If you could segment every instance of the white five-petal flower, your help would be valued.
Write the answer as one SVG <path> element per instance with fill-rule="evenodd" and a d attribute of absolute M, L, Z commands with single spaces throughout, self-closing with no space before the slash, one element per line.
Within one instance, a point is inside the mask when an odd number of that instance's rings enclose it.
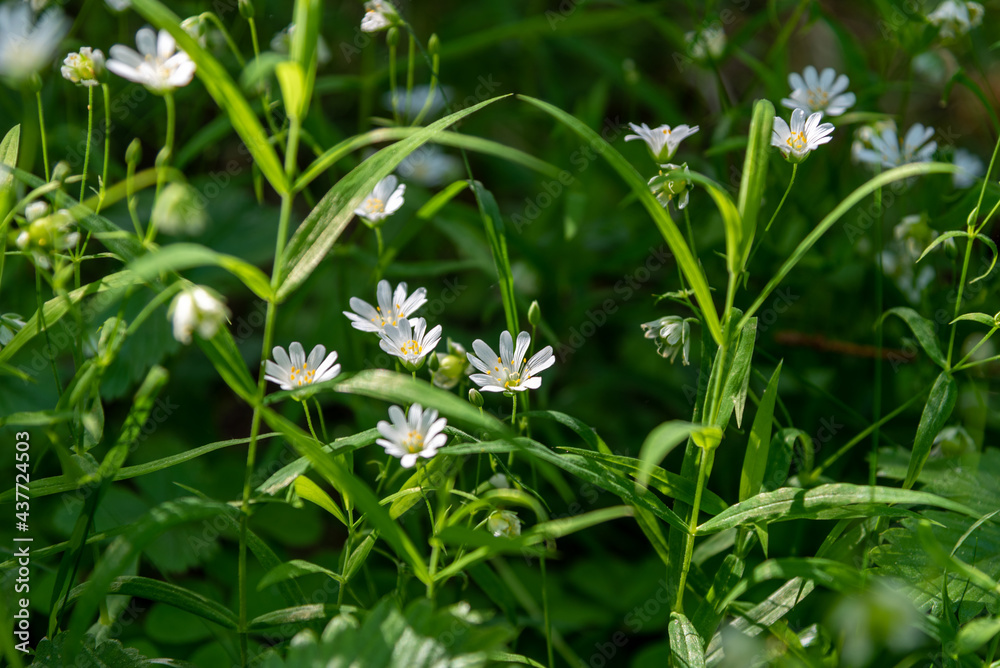
<path fill-rule="evenodd" d="M 162 95 L 189 84 L 194 76 L 196 65 L 184 51 L 178 51 L 173 37 L 164 29 L 158 33 L 147 27 L 139 30 L 136 35 L 137 52 L 126 45 L 117 44 L 111 47 L 107 68 L 112 72 L 126 79 L 143 85 L 155 94 Z"/>
<path fill-rule="evenodd" d="M 300 342 L 292 342 L 287 353 L 282 346 L 275 346 L 272 351 L 274 361 L 269 360 L 265 361 L 265 379 L 278 384 L 282 390 L 292 390 L 305 386 L 323 382 L 334 378 L 341 372 L 341 365 L 335 363 L 339 354 L 334 350 L 327 355 L 324 345 L 318 345 L 314 347 L 307 358 Z"/>
<path fill-rule="evenodd" d="M 950 39 L 968 33 L 971 29 L 981 24 L 984 13 L 984 8 L 980 3 L 957 0 L 944 0 L 931 14 L 927 15 L 928 21 L 939 29 L 941 38 Z"/>
<path fill-rule="evenodd" d="M 396 175 L 389 175 L 378 182 L 373 190 L 355 211 L 356 215 L 364 219 L 366 223 L 372 226 L 376 225 L 384 219 L 398 210 L 404 202 L 405 184 L 399 184 Z"/>
<path fill-rule="evenodd" d="M 779 149 L 785 158 L 791 163 L 800 163 L 817 147 L 830 141 L 834 126 L 830 123 L 821 123 L 823 112 L 814 112 L 806 118 L 805 112 L 797 107 L 791 114 L 791 124 L 786 123 L 784 119 L 776 116 L 773 121 L 773 126 L 771 144 Z"/>
<path fill-rule="evenodd" d="M 802 74 L 791 73 L 787 79 L 792 90 L 790 97 L 782 100 L 782 105 L 788 108 L 801 109 L 807 112 L 821 111 L 828 117 L 841 115 L 857 101 L 854 93 L 845 92 L 849 84 L 848 76 L 842 74 L 838 76 L 833 68 L 826 68 L 819 75 L 812 65 L 806 67 Z"/>
<path fill-rule="evenodd" d="M 377 32 L 388 28 L 394 24 L 398 18 L 398 14 L 394 6 L 387 0 L 369 0 L 364 3 L 365 13 L 361 23 L 361 30 L 364 32 Z"/>
<path fill-rule="evenodd" d="M 0 77 L 9 79 L 17 83 L 23 82 L 42 70 L 52 61 L 63 37 L 69 29 L 69 23 L 59 8 L 51 9 L 40 15 L 36 22 L 31 6 L 25 1 L 11 1 L 0 5 Z"/>
<path fill-rule="evenodd" d="M 699 126 L 678 125 L 672 129 L 667 124 L 651 129 L 644 123 L 639 126 L 629 122 L 629 125 L 636 134 L 625 135 L 624 141 L 641 140 L 645 142 L 654 160 L 659 163 L 665 163 L 670 161 L 680 144 L 683 140 L 699 131 Z"/>
<path fill-rule="evenodd" d="M 419 404 L 412 404 L 406 416 L 399 406 L 391 406 L 388 411 L 391 422 L 381 421 L 376 426 L 383 438 L 376 439 L 376 443 L 384 448 L 387 454 L 401 459 L 401 465 L 405 468 L 412 468 L 419 458 L 429 459 L 435 455 L 438 449 L 446 443 L 448 437 L 442 432 L 447 422 L 445 418 L 438 418 L 438 412 L 433 409 L 425 409 Z"/>
<path fill-rule="evenodd" d="M 934 128 L 926 127 L 919 123 L 914 124 L 906 133 L 901 146 L 899 141 L 895 124 L 890 122 L 881 129 L 867 137 L 871 144 L 871 148 L 860 146 L 855 149 L 856 158 L 863 162 L 887 168 L 891 168 L 911 163 L 930 161 L 937 148 L 936 141 L 929 141 L 935 134 Z"/>
<path fill-rule="evenodd" d="M 641 325 L 645 338 L 654 340 L 657 345 L 657 352 L 665 358 L 669 358 L 672 364 L 678 353 L 682 351 L 682 364 L 686 366 L 689 364 L 689 355 L 691 339 L 690 334 L 690 325 L 688 321 L 680 316 L 671 315 Z"/>
<path fill-rule="evenodd" d="M 510 333 L 504 330 L 500 337 L 500 356 L 481 339 L 475 340 L 472 347 L 475 353 L 467 353 L 468 360 L 481 373 L 473 374 L 469 377 L 485 392 L 498 392 L 511 393 L 540 387 L 542 379 L 537 374 L 553 365 L 555 361 L 552 346 L 546 346 L 525 362 L 525 358 L 530 345 L 530 335 L 524 331 L 520 332 L 515 344 Z"/>
<path fill-rule="evenodd" d="M 352 322 L 353 327 L 362 331 L 382 333 L 387 325 L 397 325 L 400 319 L 407 318 L 427 302 L 425 288 L 419 288 L 409 295 L 407 293 L 407 283 L 401 282 L 393 291 L 388 280 L 380 280 L 377 286 L 376 293 L 378 305 L 374 307 L 357 297 L 350 298 L 350 305 L 354 312 L 343 312 Z"/>
<path fill-rule="evenodd" d="M 200 286 L 195 286 L 183 291 L 175 297 L 168 311 L 168 317 L 172 319 L 174 338 L 184 344 L 191 344 L 192 334 L 195 330 L 204 340 L 214 337 L 219 328 L 229 318 L 229 311 L 222 301 Z"/>
<path fill-rule="evenodd" d="M 83 47 L 77 52 L 73 52 L 67 55 L 61 68 L 61 73 L 64 78 L 76 84 L 91 87 L 99 86 L 99 78 L 103 75 L 105 68 L 105 60 L 102 51 L 93 49 L 89 47 Z"/>
<path fill-rule="evenodd" d="M 428 331 L 425 318 L 415 318 L 411 320 L 406 318 L 401 318 L 396 325 L 387 323 L 380 335 L 380 347 L 386 352 L 399 358 L 405 367 L 410 371 L 414 371 L 421 367 L 427 355 L 434 351 L 441 339 L 442 327 L 438 325 Z"/>

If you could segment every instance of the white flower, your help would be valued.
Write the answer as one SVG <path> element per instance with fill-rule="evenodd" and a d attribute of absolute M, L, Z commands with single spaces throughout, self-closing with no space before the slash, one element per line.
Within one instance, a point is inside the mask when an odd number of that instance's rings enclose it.
<path fill-rule="evenodd" d="M 151 213 L 151 221 L 156 229 L 172 235 L 198 235 L 203 231 L 208 221 L 208 217 L 203 204 L 201 194 L 193 187 L 185 183 L 173 182 L 166 186 L 157 198 Z"/>
<path fill-rule="evenodd" d="M 951 0 L 946 0 L 927 16 L 928 21 L 940 30 L 940 36 L 945 39 L 949 39 L 966 34 L 973 28 L 981 24 L 984 13 L 984 8 L 980 3 Z"/>
<path fill-rule="evenodd" d="M 48 216 L 48 204 L 37 200 L 26 207 L 25 214 L 27 223 L 21 229 L 16 239 L 16 244 L 20 250 L 31 254 L 38 266 L 47 269 L 51 268 L 51 254 L 74 247 L 79 242 L 80 234 L 74 230 L 75 221 L 68 210 L 62 209 Z"/>
<path fill-rule="evenodd" d="M 693 187 L 693 183 L 685 176 L 690 173 L 687 163 L 680 165 L 668 163 L 660 165 L 660 170 L 658 175 L 651 178 L 648 183 L 651 190 L 660 204 L 665 208 L 676 198 L 676 205 L 679 211 L 683 209 L 688 205 L 690 191 Z M 681 170 L 682 176 L 675 176 L 668 179 L 664 178 L 664 170 L 669 171 Z"/>
<path fill-rule="evenodd" d="M 458 158 L 444 153 L 434 145 L 425 145 L 407 156 L 396 169 L 402 177 L 426 187 L 434 187 L 453 179 L 460 173 L 462 164 Z"/>
<path fill-rule="evenodd" d="M 271 50 L 283 54 L 290 54 L 292 39 L 296 28 L 295 24 L 291 23 L 281 31 L 275 34 L 270 43 Z M 324 65 L 330 61 L 332 57 L 330 49 L 322 35 L 318 35 L 318 39 L 316 49 L 317 61 L 319 65 Z"/>
<path fill-rule="evenodd" d="M 229 318 L 229 311 L 222 301 L 200 286 L 195 286 L 179 293 L 174 299 L 168 311 L 168 318 L 172 319 L 174 339 L 184 344 L 191 344 L 192 334 L 195 330 L 204 340 L 214 337 L 219 328 Z"/>
<path fill-rule="evenodd" d="M 718 60 L 724 53 L 727 42 L 725 32 L 720 23 L 700 31 L 691 31 L 684 34 L 688 53 L 693 60 L 704 61 L 709 59 Z"/>
<path fill-rule="evenodd" d="M 272 353 L 274 360 L 265 361 L 265 379 L 279 385 L 282 390 L 292 390 L 305 386 L 320 383 L 334 378 L 341 372 L 341 364 L 335 364 L 338 356 L 336 351 L 330 352 L 328 356 L 323 345 L 314 346 L 307 359 L 302 346 L 299 342 L 292 342 L 287 353 L 282 346 L 273 347 Z"/>
<path fill-rule="evenodd" d="M 672 364 L 678 353 L 682 351 L 682 364 L 686 366 L 689 362 L 689 355 L 691 338 L 689 322 L 680 316 L 673 315 L 640 325 L 644 331 L 645 338 L 655 340 L 657 345 L 657 351 L 662 357 L 669 358 Z"/>
<path fill-rule="evenodd" d="M 61 69 L 62 76 L 73 83 L 89 87 L 99 86 L 99 78 L 103 75 L 105 68 L 105 59 L 101 50 L 94 50 L 90 47 L 82 47 L 79 52 L 73 52 L 67 55 L 63 62 Z"/>
<path fill-rule="evenodd" d="M 107 68 L 114 73 L 126 79 L 143 85 L 153 93 L 162 95 L 189 84 L 193 78 L 196 68 L 195 64 L 185 52 L 176 50 L 176 42 L 169 32 L 162 30 L 158 33 L 147 27 L 139 30 L 136 35 L 136 42 L 139 52 L 119 43 L 111 47 Z"/>
<path fill-rule="evenodd" d="M 408 101 L 405 87 L 398 87 L 383 94 L 382 101 L 385 109 L 393 110 L 393 93 L 395 93 L 398 110 L 404 119 L 412 120 L 422 111 L 430 95 L 430 103 L 425 117 L 433 117 L 446 106 L 446 96 L 450 94 L 450 87 L 435 86 L 432 94 L 430 85 L 416 85 L 411 89 Z"/>
<path fill-rule="evenodd" d="M 513 538 L 521 534 L 521 522 L 516 513 L 512 511 L 504 510 L 491 512 L 487 519 L 487 529 L 496 537 Z"/>
<path fill-rule="evenodd" d="M 131 3 L 130 0 L 104 0 L 109 8 L 117 12 L 123 12 L 131 7 Z"/>
<path fill-rule="evenodd" d="M 868 138 L 872 148 L 860 147 L 855 150 L 857 159 L 863 162 L 887 168 L 891 168 L 911 163 L 930 161 L 937 148 L 936 141 L 929 141 L 935 132 L 933 127 L 926 127 L 919 123 L 914 124 L 907 132 L 901 146 L 898 138 L 895 123 L 886 123 L 881 131 L 875 131 Z"/>
<path fill-rule="evenodd" d="M 771 144 L 777 147 L 788 161 L 794 163 L 800 163 L 817 147 L 830 141 L 834 126 L 829 123 L 819 124 L 823 116 L 823 112 L 816 112 L 810 115 L 807 120 L 804 110 L 796 108 L 791 115 L 791 126 L 781 118 L 776 116 L 773 121 L 773 126 Z"/>
<path fill-rule="evenodd" d="M 984 171 L 984 163 L 980 158 L 971 152 L 963 148 L 960 148 L 955 151 L 952 163 L 960 170 L 952 176 L 954 188 L 963 189 L 968 188 L 975 184 L 979 177 L 983 175 Z"/>
<path fill-rule="evenodd" d="M 59 8 L 49 10 L 39 16 L 37 22 L 28 3 L 21 1 L 11 1 L 0 6 L 0 77 L 9 79 L 16 83 L 23 82 L 39 72 L 52 61 L 63 37 L 69 29 L 69 23 Z"/>
<path fill-rule="evenodd" d="M 362 331 L 382 333 L 387 325 L 397 325 L 400 319 L 407 318 L 427 302 L 425 288 L 421 287 L 408 296 L 406 282 L 401 282 L 393 292 L 390 283 L 386 280 L 380 280 L 377 286 L 376 293 L 378 305 L 374 307 L 357 297 L 350 298 L 350 305 L 354 312 L 343 312 L 351 321 L 354 328 Z"/>
<path fill-rule="evenodd" d="M 405 468 L 412 468 L 419 457 L 430 459 L 447 442 L 447 436 L 442 432 L 447 423 L 446 418 L 438 418 L 438 412 L 433 409 L 423 409 L 420 404 L 412 404 L 405 416 L 400 406 L 391 406 L 388 411 L 391 422 L 381 421 L 376 426 L 383 438 L 376 439 L 376 443 L 384 448 L 387 454 L 401 459 L 401 465 Z"/>
<path fill-rule="evenodd" d="M 377 32 L 386 29 L 398 21 L 398 14 L 394 6 L 387 0 L 369 0 L 363 4 L 366 12 L 361 23 L 361 30 L 364 32 Z"/>
<path fill-rule="evenodd" d="M 537 375 L 555 363 L 552 346 L 547 346 L 538 352 L 525 363 L 525 359 L 530 343 L 530 335 L 523 331 L 519 333 L 515 345 L 510 333 L 504 330 L 500 336 L 500 353 L 499 357 L 482 339 L 475 340 L 472 346 L 475 354 L 469 353 L 467 357 L 470 363 L 482 373 L 470 375 L 472 381 L 479 385 L 482 391 L 511 393 L 540 387 L 542 379 Z"/>
<path fill-rule="evenodd" d="M 427 332 L 426 319 L 420 318 L 408 319 L 404 317 L 398 320 L 397 324 L 386 323 L 383 331 L 379 333 L 381 338 L 380 347 L 386 352 L 399 358 L 408 370 L 415 371 L 421 367 L 427 355 L 434 351 L 441 338 L 442 326 L 438 325 Z"/>
<path fill-rule="evenodd" d="M 26 323 L 22 320 L 20 315 L 16 313 L 5 313 L 0 316 L 0 347 L 5 346 L 13 339 L 16 333 L 26 326 Z"/>
<path fill-rule="evenodd" d="M 373 190 L 355 211 L 355 215 L 363 218 L 368 225 L 373 226 L 398 210 L 404 202 L 405 184 L 401 184 L 397 186 L 398 180 L 395 175 L 389 175 L 378 182 Z"/>
<path fill-rule="evenodd" d="M 814 66 L 805 67 L 802 75 L 791 73 L 788 79 L 792 92 L 790 97 L 782 100 L 782 105 L 793 109 L 798 108 L 808 112 L 822 111 L 827 116 L 839 116 L 856 103 L 856 96 L 850 92 L 844 92 L 850 83 L 848 77 L 842 74 L 838 77 L 833 68 L 826 68 L 819 76 Z"/>
<path fill-rule="evenodd" d="M 629 125 L 636 134 L 626 135 L 624 139 L 626 142 L 634 140 L 641 140 L 645 142 L 653 159 L 659 163 L 668 162 L 673 156 L 679 145 L 683 140 L 699 131 L 699 126 L 690 127 L 686 125 L 680 125 L 673 128 L 667 125 L 662 125 L 651 130 L 644 122 L 640 127 L 630 122 Z"/>

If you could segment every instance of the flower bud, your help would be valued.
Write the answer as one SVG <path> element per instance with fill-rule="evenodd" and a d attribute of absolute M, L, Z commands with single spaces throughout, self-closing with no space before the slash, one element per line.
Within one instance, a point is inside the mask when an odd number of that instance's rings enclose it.
<path fill-rule="evenodd" d="M 71 175 L 72 171 L 71 167 L 67 161 L 60 161 L 53 167 L 52 176 L 52 181 L 61 183 L 67 179 Z"/>
<path fill-rule="evenodd" d="M 474 406 L 478 408 L 482 408 L 484 404 L 484 400 L 480 392 L 474 388 L 471 388 L 468 393 L 468 399 Z"/>
<path fill-rule="evenodd" d="M 398 46 L 399 36 L 399 30 L 395 27 L 393 27 L 388 30 L 386 38 L 387 44 L 392 47 Z"/>
<path fill-rule="evenodd" d="M 428 357 L 428 367 L 432 372 L 437 370 L 440 365 L 436 350 Z"/>
<path fill-rule="evenodd" d="M 126 160 L 129 165 L 136 166 L 142 159 L 142 146 L 139 139 L 135 138 L 129 145 L 126 152 Z"/>
<path fill-rule="evenodd" d="M 79 52 L 72 52 L 65 57 L 61 70 L 62 76 L 75 84 L 90 87 L 98 86 L 105 72 L 105 59 L 101 50 L 88 47 L 82 47 Z"/>
<path fill-rule="evenodd" d="M 487 520 L 487 529 L 496 537 L 514 538 L 521 534 L 521 522 L 516 513 L 512 511 L 504 510 L 499 510 L 490 514 Z"/>
<path fill-rule="evenodd" d="M 194 236 L 200 234 L 207 224 L 208 218 L 198 192 L 189 185 L 181 183 L 171 183 L 162 191 L 153 208 L 151 219 L 154 226 L 165 233 L 173 235 L 189 235 Z"/>
<path fill-rule="evenodd" d="M 251 0 L 238 0 L 238 7 L 240 15 L 247 20 L 254 18 L 255 10 Z"/>
<path fill-rule="evenodd" d="M 430 37 L 428 41 L 427 49 L 430 56 L 432 57 L 440 53 L 440 40 L 436 33 L 433 33 Z"/>
<path fill-rule="evenodd" d="M 537 300 L 533 300 L 528 310 L 528 322 L 534 327 L 538 327 L 541 322 L 541 318 L 540 307 Z"/>
<path fill-rule="evenodd" d="M 167 315 L 172 321 L 174 338 L 185 345 L 191 343 L 193 331 L 197 331 L 203 339 L 212 339 L 222 324 L 229 318 L 229 311 L 221 300 L 201 286 L 193 286 L 179 293 L 172 302 Z"/>

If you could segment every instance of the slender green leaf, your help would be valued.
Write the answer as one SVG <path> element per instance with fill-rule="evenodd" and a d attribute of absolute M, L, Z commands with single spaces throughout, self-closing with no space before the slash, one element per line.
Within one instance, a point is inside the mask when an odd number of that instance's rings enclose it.
<path fill-rule="evenodd" d="M 931 162 L 909 164 L 889 170 L 877 175 L 858 188 L 842 201 L 826 216 L 813 229 L 800 243 L 760 292 L 757 298 L 743 316 L 741 324 L 750 319 L 764 303 L 770 295 L 820 238 L 848 211 L 874 191 L 893 182 L 919 176 L 940 173 L 955 173 L 959 169 L 952 164 Z M 850 228 L 846 232 L 853 237 L 856 229 Z M 858 230 L 859 235 L 864 231 Z"/>
<path fill-rule="evenodd" d="M 612 454 L 610 449 L 597 433 L 595 429 L 577 418 L 561 412 L 546 410 L 536 410 L 523 413 L 522 416 L 528 418 L 540 418 L 552 420 L 573 430 L 592 450 L 608 455 Z"/>
<path fill-rule="evenodd" d="M 734 355 L 725 380 L 719 414 L 715 424 L 724 431 L 727 427 L 731 416 L 735 411 L 738 428 L 742 426 L 742 418 L 746 401 L 757 329 L 757 318 L 751 318 L 742 325 Z"/>
<path fill-rule="evenodd" d="M 982 313 L 969 313 L 961 315 L 953 320 L 950 324 L 960 321 L 972 321 L 994 328 L 999 326 L 995 317 Z"/>
<path fill-rule="evenodd" d="M 959 631 L 956 638 L 957 652 L 959 656 L 974 653 L 1000 633 L 1000 617 L 975 618 L 963 626 Z"/>
<path fill-rule="evenodd" d="M 742 223 L 739 256 L 735 264 L 730 260 L 730 271 L 742 271 L 746 264 L 755 235 L 760 206 L 763 199 L 768 167 L 775 110 L 771 102 L 765 99 L 756 101 L 754 106 L 737 204 Z"/>
<path fill-rule="evenodd" d="M 568 113 L 544 101 L 520 94 L 519 98 L 541 109 L 567 126 L 588 142 L 596 151 L 602 155 L 624 180 L 650 214 L 675 256 L 701 308 L 709 330 L 716 343 L 722 343 L 722 329 L 707 281 L 701 268 L 669 214 L 652 194 L 646 181 L 625 158 L 596 132 Z"/>
<path fill-rule="evenodd" d="M 741 474 L 739 497 L 741 502 L 757 494 L 761 488 L 767 467 L 774 410 L 777 396 L 777 389 L 782 365 L 780 361 L 769 381 L 758 407 L 749 438 Z"/>
<path fill-rule="evenodd" d="M 308 457 L 300 457 L 278 470 L 259 486 L 256 491 L 263 494 L 274 495 L 291 484 L 300 476 L 312 468 Z M 376 427 L 353 435 L 338 439 L 323 447 L 324 452 L 336 455 L 344 455 L 366 446 L 373 444 L 380 435 Z"/>
<path fill-rule="evenodd" d="M 717 428 L 694 424 L 682 421 L 670 421 L 657 426 L 646 438 L 640 449 L 638 457 L 640 464 L 637 481 L 640 485 L 647 486 L 651 475 L 652 468 L 657 465 L 677 446 L 696 434 L 721 438 L 721 434 Z"/>
<path fill-rule="evenodd" d="M 342 582 L 341 576 L 336 573 L 318 565 L 304 560 L 294 559 L 280 564 L 266 573 L 257 584 L 257 590 L 262 591 L 268 587 L 282 581 L 314 574 L 323 574 L 338 582 Z"/>
<path fill-rule="evenodd" d="M 671 654 L 673 665 L 679 668 L 705 668 L 705 656 L 704 643 L 694 626 L 682 612 L 671 612 L 668 628 Z"/>
<path fill-rule="evenodd" d="M 234 632 L 238 626 L 238 621 L 235 614 L 225 606 L 203 595 L 172 583 L 139 576 L 120 576 L 113 579 L 108 586 L 107 594 L 133 596 L 163 603 L 198 616 Z M 85 583 L 74 588 L 69 595 L 69 601 L 75 600 L 84 594 L 89 584 Z"/>
<path fill-rule="evenodd" d="M 753 586 L 769 580 L 777 579 L 790 581 L 794 578 L 801 578 L 840 592 L 854 592 L 862 590 L 865 586 L 865 574 L 851 565 L 829 559 L 792 557 L 765 561 L 754 569 L 749 577 L 741 581 L 732 589 L 724 602 L 724 606 L 728 606 Z"/>
<path fill-rule="evenodd" d="M 299 475 L 294 481 L 295 492 L 299 497 L 309 501 L 322 508 L 331 514 L 345 526 L 349 526 L 349 522 L 343 512 L 326 492 L 320 488 L 317 484 L 307 477 Z"/>
<path fill-rule="evenodd" d="M 939 345 L 934 329 L 934 323 L 921 316 L 914 310 L 908 307 L 897 307 L 887 310 L 882 317 L 883 321 L 888 315 L 895 315 L 904 321 L 911 330 L 928 357 L 939 366 L 946 367 L 947 363 Z"/>
<path fill-rule="evenodd" d="M 942 372 L 935 381 L 922 413 L 916 434 L 906 476 L 903 487 L 908 490 L 914 485 L 928 457 L 935 438 L 945 425 L 956 404 L 958 392 L 956 380 L 947 372 Z"/>
<path fill-rule="evenodd" d="M 281 302 L 296 288 L 304 282 L 328 252 L 353 217 L 355 210 L 381 179 L 387 176 L 411 153 L 450 125 L 505 97 L 501 96 L 484 101 L 448 115 L 402 140 L 383 149 L 354 169 L 329 190 L 294 233 L 284 251 L 283 272 L 277 298 Z"/>
<path fill-rule="evenodd" d="M 198 76 L 215 101 L 229 116 L 233 126 L 254 159 L 256 165 L 278 194 L 289 192 L 289 184 L 279 159 L 264 130 L 239 88 L 218 61 L 180 26 L 180 18 L 158 0 L 135 0 L 131 6 L 147 20 L 158 28 L 169 32 L 175 39 L 180 49 L 187 53 L 196 64 Z"/>
<path fill-rule="evenodd" d="M 967 506 L 934 494 L 917 491 L 875 486 L 867 486 L 840 483 L 823 485 L 810 489 L 782 488 L 773 492 L 763 493 L 730 507 L 698 527 L 697 534 L 704 535 L 751 523 L 767 523 L 807 518 L 826 518 L 865 517 L 875 513 L 883 514 L 891 510 L 887 505 L 924 505 L 944 508 L 962 514 L 978 518 L 979 514 Z"/>
<path fill-rule="evenodd" d="M 287 608 L 266 613 L 256 617 L 249 621 L 248 628 L 251 632 L 261 632 L 269 629 L 285 627 L 290 624 L 302 624 L 319 620 L 326 620 L 343 608 L 349 606 L 340 606 L 336 604 L 329 604 L 313 603 Z"/>
<path fill-rule="evenodd" d="M 998 250 L 996 245 L 991 238 L 979 233 L 974 234 L 966 231 L 948 231 L 934 238 L 930 245 L 924 250 L 916 262 L 921 260 L 938 245 L 951 238 L 960 237 L 968 238 L 971 244 L 974 239 L 978 239 L 986 244 L 990 249 L 992 253 L 992 259 L 990 265 L 983 274 L 969 281 L 970 284 L 974 283 L 985 278 L 991 273 L 997 262 Z"/>
<path fill-rule="evenodd" d="M 260 269 L 234 256 L 218 253 L 200 244 L 188 243 L 174 243 L 151 252 L 131 262 L 127 268 L 141 281 L 151 281 L 168 272 L 176 272 L 195 267 L 210 266 L 217 266 L 229 272 L 241 281 L 249 289 L 262 299 L 269 300 L 272 294 L 269 279 Z"/>
<path fill-rule="evenodd" d="M 511 268 L 503 222 L 498 205 L 491 192 L 477 182 L 473 182 L 472 187 L 477 201 L 497 273 L 502 301 L 508 329 L 512 337 L 517 337 L 519 332 L 518 315 Z"/>

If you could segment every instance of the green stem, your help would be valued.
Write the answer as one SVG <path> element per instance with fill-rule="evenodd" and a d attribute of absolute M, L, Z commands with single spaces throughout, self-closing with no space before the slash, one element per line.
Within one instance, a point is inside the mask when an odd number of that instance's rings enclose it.
<path fill-rule="evenodd" d="M 699 512 L 703 493 L 714 457 L 714 446 L 702 450 L 700 460 L 697 484 L 689 521 L 688 531 L 685 538 L 685 549 L 674 607 L 675 612 L 683 613 L 683 600 L 687 577 L 692 561 L 695 532 L 697 528 Z"/>
<path fill-rule="evenodd" d="M 793 164 L 791 177 L 787 187 L 778 205 L 764 229 L 764 232 L 757 241 L 745 265 L 744 270 L 748 267 L 762 244 L 764 234 L 766 234 L 776 219 L 784 204 L 793 186 L 797 174 L 798 164 Z"/>
<path fill-rule="evenodd" d="M 438 53 L 434 53 L 432 57 L 432 69 L 430 82 L 427 97 L 422 108 L 412 122 L 412 126 L 418 126 L 429 112 L 434 100 L 438 83 L 439 73 L 440 57 Z"/>
<path fill-rule="evenodd" d="M 882 315 L 884 307 L 883 299 L 884 277 L 883 252 L 884 248 L 883 234 L 884 216 L 882 205 L 882 189 L 880 186 L 875 193 L 875 202 L 878 213 L 878 218 L 876 222 L 876 248 L 878 263 L 876 274 L 876 312 L 880 318 L 876 321 L 875 334 L 876 339 L 875 372 L 873 394 L 873 417 L 877 424 L 881 416 L 882 382 L 883 365 L 882 356 L 883 338 Z M 869 485 L 875 486 L 877 479 L 877 465 L 880 431 L 877 426 L 872 433 L 872 451 L 869 469 Z"/>
<path fill-rule="evenodd" d="M 163 97 L 166 106 L 167 114 L 165 143 L 163 147 L 157 156 L 156 162 L 157 172 L 157 180 L 156 197 L 158 198 L 166 177 L 166 168 L 171 160 L 173 150 L 176 119 L 176 108 L 174 99 L 172 93 L 166 93 Z M 155 233 L 151 224 L 146 233 L 151 237 Z"/>
<path fill-rule="evenodd" d="M 377 262 L 375 276 L 376 283 L 381 280 L 382 270 L 382 262 L 384 254 L 384 241 L 380 222 L 374 228 L 377 244 Z"/>
<path fill-rule="evenodd" d="M 224 37 L 228 46 L 240 65 L 241 69 L 245 68 L 246 64 L 245 60 L 239 50 L 228 30 L 215 13 L 211 12 L 203 12 L 200 18 L 210 21 L 217 27 Z"/>
<path fill-rule="evenodd" d="M 965 364 L 992 336 L 998 329 L 998 327 L 994 327 L 986 333 L 980 340 L 953 368 L 954 371 L 961 368 L 965 368 Z"/>
<path fill-rule="evenodd" d="M 414 81 L 415 55 L 415 49 L 416 41 L 414 36 L 411 32 L 409 35 L 406 86 L 406 92 L 404 108 L 408 117 L 411 111 L 411 100 Z"/>
<path fill-rule="evenodd" d="M 95 213 L 99 213 L 106 193 L 108 174 L 110 143 L 108 139 L 108 134 L 111 128 L 110 106 L 110 90 L 108 84 L 102 84 L 102 90 L 104 102 L 105 114 L 105 124 L 103 136 L 104 142 L 104 156 L 101 182 L 99 185 L 99 195 L 97 208 Z"/>
<path fill-rule="evenodd" d="M 44 312 L 44 303 L 42 297 L 41 272 L 37 266 L 35 267 L 36 289 L 36 301 L 38 316 L 38 332 L 44 334 L 47 355 L 55 382 L 55 386 L 59 396 L 62 396 L 63 392 L 55 361 L 56 353 L 51 343 L 49 331 L 46 322 Z"/>
<path fill-rule="evenodd" d="M 277 135 L 279 130 L 271 112 L 269 89 L 265 85 L 262 94 L 262 101 L 265 118 L 272 135 Z M 250 28 L 255 64 L 259 61 L 260 55 L 260 51 L 258 35 L 255 21 L 253 17 L 246 19 Z"/>
<path fill-rule="evenodd" d="M 86 192 L 86 184 L 93 132 L 93 110 L 94 100 L 93 87 L 88 87 L 88 122 L 87 139 L 82 174 L 81 188 L 79 200 L 83 202 Z"/>
<path fill-rule="evenodd" d="M 41 92 L 40 89 L 36 93 L 37 107 L 43 158 L 43 162 L 46 182 L 51 179 L 47 146 L 47 141 Z"/>
<path fill-rule="evenodd" d="M 314 397 L 314 402 L 316 406 L 317 413 L 319 420 L 321 428 L 321 432 L 323 436 L 323 441 L 321 442 L 328 443 L 329 439 L 321 405 L 319 403 L 318 399 Z"/>
<path fill-rule="evenodd" d="M 302 402 L 308 426 L 311 434 L 315 440 L 321 442 L 315 431 L 309 410 L 308 401 L 304 401 Z"/>
<path fill-rule="evenodd" d="M 961 315 L 961 309 L 965 285 L 969 266 L 971 258 L 972 247 L 975 239 L 973 235 L 974 231 L 973 225 L 970 225 L 966 228 L 970 235 L 967 241 L 966 252 L 965 252 L 953 317 L 953 321 Z M 951 364 L 957 327 L 957 322 L 952 322 L 947 357 L 947 367 L 951 369 Z"/>
<path fill-rule="evenodd" d="M 396 45 L 390 42 L 389 47 L 389 71 L 391 98 L 391 103 L 394 120 L 396 125 L 400 125 L 400 119 L 398 95 L 397 78 L 396 49 Z"/>
<path fill-rule="evenodd" d="M 542 600 L 544 631 L 546 642 L 548 668 L 554 668 L 554 662 L 553 647 L 551 635 L 551 624 L 549 610 L 547 591 L 547 583 L 546 560 L 544 553 L 540 558 L 540 567 L 542 579 Z"/>

